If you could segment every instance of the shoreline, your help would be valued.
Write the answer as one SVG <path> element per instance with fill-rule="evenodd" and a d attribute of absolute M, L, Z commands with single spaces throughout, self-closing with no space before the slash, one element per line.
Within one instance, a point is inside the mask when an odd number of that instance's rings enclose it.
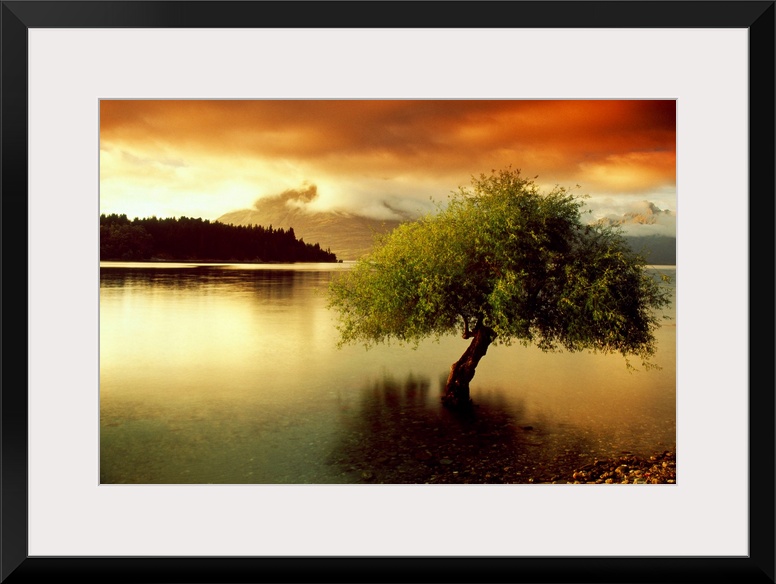
<path fill-rule="evenodd" d="M 425 461 L 424 469 L 416 468 L 416 473 L 409 473 L 399 476 L 387 468 L 379 469 L 372 465 L 360 468 L 355 482 L 376 484 L 457 484 L 461 485 L 494 484 L 514 485 L 525 484 L 560 485 L 583 484 L 676 484 L 676 460 L 674 451 L 664 451 L 648 456 L 640 456 L 632 454 L 623 454 L 617 457 L 595 459 L 590 463 L 582 465 L 569 465 L 555 460 L 551 470 L 521 466 L 502 466 L 509 461 L 502 459 L 501 464 L 495 466 L 488 460 L 477 461 L 469 460 L 465 468 L 455 464 L 452 459 L 418 456 L 416 462 Z"/>
<path fill-rule="evenodd" d="M 597 459 L 593 462 L 583 466 L 561 476 L 552 477 L 548 484 L 676 484 L 676 457 L 674 451 L 664 451 L 645 458 L 630 454 L 624 454 L 618 458 Z"/>

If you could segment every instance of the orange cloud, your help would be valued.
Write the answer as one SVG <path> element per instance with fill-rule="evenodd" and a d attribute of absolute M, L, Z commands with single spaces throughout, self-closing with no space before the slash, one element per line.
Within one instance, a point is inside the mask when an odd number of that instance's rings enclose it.
<path fill-rule="evenodd" d="M 413 183 L 424 193 L 436 189 L 440 198 L 467 181 L 471 175 L 511 165 L 530 175 L 539 175 L 543 183 L 579 184 L 587 191 L 594 189 L 603 193 L 633 192 L 671 188 L 675 185 L 676 102 L 667 100 L 124 100 L 104 100 L 100 106 L 101 172 L 106 200 L 110 200 L 119 181 L 124 185 L 123 192 L 138 195 L 151 178 L 170 193 L 192 188 L 210 192 L 253 193 L 248 204 L 260 193 L 298 187 L 304 180 L 321 186 L 320 204 L 362 196 L 367 189 L 384 189 L 386 195 L 404 196 Z"/>
<path fill-rule="evenodd" d="M 656 189 L 669 182 L 668 177 L 675 175 L 676 157 L 674 152 L 656 151 L 658 152 L 630 152 L 623 154 L 614 154 L 593 163 L 580 163 L 580 176 L 585 177 L 586 183 L 590 188 L 603 192 L 613 192 L 636 193 Z"/>

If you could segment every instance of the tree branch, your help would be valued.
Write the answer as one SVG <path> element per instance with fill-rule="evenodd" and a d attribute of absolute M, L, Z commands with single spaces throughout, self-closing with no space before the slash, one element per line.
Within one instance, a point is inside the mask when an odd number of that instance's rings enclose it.
<path fill-rule="evenodd" d="M 464 329 L 462 334 L 462 338 L 464 339 L 468 339 L 472 337 L 473 335 L 469 328 L 468 318 L 467 318 L 462 314 L 464 313 L 459 312 L 459 317 L 460 315 L 462 319 L 464 324 Z"/>

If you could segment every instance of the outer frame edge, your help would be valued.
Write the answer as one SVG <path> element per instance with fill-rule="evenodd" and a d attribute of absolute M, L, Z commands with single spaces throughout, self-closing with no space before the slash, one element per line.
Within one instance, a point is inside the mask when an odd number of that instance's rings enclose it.
<path fill-rule="evenodd" d="M 326 581 L 333 579 L 343 582 L 384 582 L 406 580 L 407 569 L 416 568 L 414 582 L 473 582 L 471 568 L 486 562 L 493 566 L 508 564 L 509 571 L 478 574 L 476 582 L 519 582 L 512 570 L 523 560 L 526 566 L 557 566 L 557 558 L 203 558 L 27 558 L 27 411 L 26 392 L 20 399 L 8 392 L 10 375 L 6 366 L 2 375 L 5 392 L 0 388 L 2 403 L 2 506 L 0 581 L 16 582 L 59 581 L 73 576 L 84 582 L 143 582 L 150 576 L 161 582 L 255 582 L 259 573 L 263 582 L 271 574 L 286 582 Z M 640 576 L 629 569 L 634 561 L 646 569 L 655 559 L 604 558 L 611 568 L 573 573 L 598 558 L 567 558 L 567 573 L 578 582 L 618 582 L 624 572 L 632 582 L 671 581 L 696 582 L 774 582 L 773 427 L 773 384 L 765 383 L 767 390 L 750 406 L 753 417 L 767 424 L 750 437 L 761 463 L 769 464 L 767 477 L 750 491 L 763 512 L 751 517 L 751 528 L 759 538 L 752 542 L 750 559 L 714 559 L 683 558 L 659 560 L 674 566 L 674 571 L 648 569 Z M 27 28 L 40 25 L 45 20 L 57 20 L 45 11 L 55 6 L 62 19 L 41 26 L 78 26 L 78 17 L 66 11 L 67 6 L 90 4 L 82 2 L 3 2 L 2 7 L 2 178 L 3 190 L 1 219 L 21 210 L 27 220 L 27 126 Z M 696 9 L 702 4 L 751 5 L 761 9 L 749 25 L 755 34 L 750 47 L 758 53 L 755 75 L 766 75 L 762 80 L 750 79 L 752 90 L 750 116 L 763 116 L 754 127 L 750 124 L 750 146 L 764 144 L 766 150 L 750 166 L 752 185 L 765 188 L 769 213 L 750 213 L 751 226 L 767 228 L 759 251 L 770 270 L 758 293 L 758 308 L 770 311 L 757 329 L 767 334 L 765 343 L 751 359 L 751 364 L 773 382 L 773 164 L 774 156 L 773 93 L 774 6 L 772 2 L 694 2 Z M 8 342 L 10 332 L 5 328 L 3 353 L 5 364 L 18 361 L 10 356 L 24 351 L 23 359 L 26 364 L 27 334 L 15 335 L 13 345 Z M 26 277 L 24 287 L 0 292 L 3 308 L 14 303 L 14 310 L 19 312 L 18 300 L 26 307 Z M 17 276 L 27 273 L 27 253 L 20 258 L 3 254 L 3 266 Z M 25 80 L 23 90 L 10 90 L 8 81 L 22 74 Z M 22 131 L 24 160 L 18 161 L 18 148 L 9 148 Z M 3 244 L 10 237 L 11 225 L 3 223 Z M 558 571 L 544 575 L 543 582 L 558 581 Z M 7 197 L 13 190 L 20 191 L 19 200 Z M 14 451 L 23 440 L 23 457 Z M 92 7 L 113 2 L 92 2 Z M 21 228 L 26 243 L 26 222 Z M 14 123 L 15 116 L 24 122 Z M 358 565 L 364 572 L 352 569 Z"/>

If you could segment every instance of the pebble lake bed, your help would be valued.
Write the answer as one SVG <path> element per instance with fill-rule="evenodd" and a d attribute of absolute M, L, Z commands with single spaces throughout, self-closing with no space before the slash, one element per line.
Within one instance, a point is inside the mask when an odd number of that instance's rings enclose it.
<path fill-rule="evenodd" d="M 530 425 L 492 404 L 475 404 L 469 412 L 450 413 L 444 409 L 415 408 L 405 401 L 386 408 L 376 408 L 353 418 L 335 454 L 327 463 L 338 469 L 343 483 L 392 484 L 676 484 L 676 462 L 675 449 L 652 452 L 613 451 L 610 444 L 596 442 L 572 427 L 541 424 Z"/>

